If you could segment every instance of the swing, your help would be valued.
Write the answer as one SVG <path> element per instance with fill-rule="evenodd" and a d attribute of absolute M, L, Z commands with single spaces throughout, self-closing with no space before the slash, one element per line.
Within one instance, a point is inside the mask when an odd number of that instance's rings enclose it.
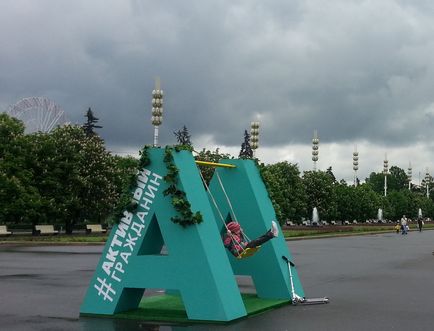
<path fill-rule="evenodd" d="M 254 255 L 261 247 L 262 246 L 255 246 L 257 247 L 247 248 L 246 248 L 240 253 L 236 256 L 237 259 L 241 259 L 249 257 Z"/>
<path fill-rule="evenodd" d="M 217 211 L 220 217 L 233 244 L 239 244 L 235 239 L 228 227 L 218 206 L 211 191 L 204 178 L 200 170 L 199 169 L 199 173 L 202 180 L 207 191 L 210 196 Z M 253 256 L 256 252 L 260 250 L 261 246 L 252 247 L 248 247 L 244 248 L 241 246 L 242 251 L 240 253 L 237 249 L 237 254 L 235 257 L 238 259 L 242 259 L 247 258 Z M 231 211 L 231 218 L 235 221 L 232 221 L 238 223 L 232 205 L 226 192 L 217 170 L 216 169 L 215 173 L 219 182 L 219 184 L 225 196 Z M 241 227 L 240 228 L 241 236 L 246 239 L 247 242 L 250 242 L 250 238 L 244 233 Z"/>

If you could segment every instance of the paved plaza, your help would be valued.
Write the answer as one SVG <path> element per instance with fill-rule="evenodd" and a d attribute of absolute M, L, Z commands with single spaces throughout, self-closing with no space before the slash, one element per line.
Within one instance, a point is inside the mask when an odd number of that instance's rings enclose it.
<path fill-rule="evenodd" d="M 226 330 L 234 331 L 245 330 L 328 330 L 332 331 L 347 330 L 434 330 L 434 232 L 426 231 L 421 233 L 412 232 L 406 236 L 393 233 L 364 236 L 292 241 L 288 243 L 298 269 L 307 297 L 329 296 L 331 303 L 327 305 L 307 306 L 287 306 L 227 325 L 197 325 L 184 327 L 172 326 L 153 326 L 135 321 L 119 321 L 108 319 L 79 318 L 79 307 L 102 251 L 102 246 L 0 246 L 0 330 L 110 330 Z M 243 291 L 252 292 L 253 288 L 248 279 L 242 278 L 239 283 Z"/>

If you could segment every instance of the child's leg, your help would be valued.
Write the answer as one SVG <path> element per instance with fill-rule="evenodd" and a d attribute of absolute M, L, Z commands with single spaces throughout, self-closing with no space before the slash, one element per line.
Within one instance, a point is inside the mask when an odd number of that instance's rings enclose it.
<path fill-rule="evenodd" d="M 271 231 L 267 231 L 267 233 L 249 242 L 246 246 L 247 248 L 251 248 L 259 246 L 273 238 L 274 238 L 274 236 Z"/>

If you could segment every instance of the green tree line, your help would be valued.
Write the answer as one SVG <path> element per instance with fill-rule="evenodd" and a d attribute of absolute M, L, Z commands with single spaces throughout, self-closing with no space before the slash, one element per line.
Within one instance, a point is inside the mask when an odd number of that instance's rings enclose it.
<path fill-rule="evenodd" d="M 4 114 L 0 114 L 0 224 L 31 224 L 33 228 L 38 224 L 54 224 L 63 227 L 67 233 L 72 233 L 75 226 L 87 222 L 104 224 L 116 208 L 121 195 L 127 188 L 131 175 L 135 173 L 138 160 L 111 155 L 106 149 L 103 140 L 97 135 L 87 135 L 81 127 L 68 125 L 57 128 L 49 133 L 24 134 L 24 127 L 23 123 Z"/>
<path fill-rule="evenodd" d="M 434 211 L 434 203 L 431 197 L 426 197 L 426 183 L 422 183 L 421 187 L 412 186 L 408 189 L 408 180 L 404 170 L 394 165 L 388 175 L 388 186 L 387 195 L 384 197 L 384 173 L 371 173 L 364 183 L 357 186 L 351 185 L 342 180 L 338 182 L 332 172 L 331 167 L 325 171 L 306 171 L 301 175 L 297 165 L 286 162 L 280 162 L 272 165 L 261 165 L 261 170 L 278 217 L 281 224 L 286 220 L 298 222 L 303 219 L 311 219 L 314 206 L 318 209 L 321 220 L 330 221 L 350 221 L 355 220 L 359 222 L 377 218 L 378 210 L 382 209 L 383 219 L 396 221 L 404 215 L 413 219 L 417 217 L 420 208 L 423 212 L 423 216 L 432 218 Z M 428 184 L 431 191 L 431 180 Z"/>
<path fill-rule="evenodd" d="M 112 155 L 106 148 L 102 139 L 96 134 L 89 135 L 79 126 L 68 125 L 60 127 L 48 133 L 24 134 L 24 127 L 23 123 L 5 114 L 0 114 L 0 224 L 22 224 L 34 226 L 38 224 L 54 224 L 65 229 L 67 233 L 72 233 L 77 226 L 86 222 L 93 223 L 106 223 L 115 216 L 125 202 L 123 198 L 128 191 L 139 161 L 131 157 L 123 157 Z M 284 162 L 269 165 L 259 164 L 259 168 L 274 206 L 278 220 L 282 224 L 287 220 L 299 222 L 303 219 L 310 219 L 315 206 L 318 210 L 321 220 L 336 221 L 354 220 L 361 221 L 377 218 L 378 209 L 382 208 L 384 219 L 398 220 L 404 214 L 411 218 L 415 218 L 420 207 L 426 217 L 432 217 L 434 213 L 434 204 L 431 198 L 426 197 L 424 183 L 419 187 L 412 186 L 410 191 L 404 170 L 397 167 L 391 167 L 388 177 L 388 193 L 386 198 L 383 193 L 384 175 L 380 173 L 371 173 L 364 183 L 355 187 L 343 181 L 337 181 L 330 167 L 327 171 L 306 171 L 301 174 L 298 165 Z M 221 154 L 219 150 L 211 151 L 205 149 L 196 154 L 196 158 L 216 162 L 222 158 L 231 158 L 230 154 Z M 213 173 L 213 168 L 202 168 L 205 180 L 209 181 Z"/>

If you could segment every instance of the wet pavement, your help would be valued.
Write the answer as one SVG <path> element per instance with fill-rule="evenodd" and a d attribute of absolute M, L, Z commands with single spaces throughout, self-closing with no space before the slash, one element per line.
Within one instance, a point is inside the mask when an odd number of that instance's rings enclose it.
<path fill-rule="evenodd" d="M 197 325 L 184 327 L 172 326 L 153 326 L 137 321 L 85 318 L 79 318 L 79 308 L 101 253 L 103 246 L 10 246 L 0 245 L 0 330 L 12 331 L 17 330 L 171 330 L 189 331 L 210 330 L 334 330 L 434 330 L 434 255 L 434 230 L 420 233 L 412 232 L 406 236 L 394 233 L 364 236 L 292 241 L 288 242 L 307 297 L 329 296 L 331 303 L 326 305 L 306 306 L 287 306 L 227 325 Z M 248 279 L 242 277 L 240 281 L 242 289 L 250 292 L 254 290 Z"/>

